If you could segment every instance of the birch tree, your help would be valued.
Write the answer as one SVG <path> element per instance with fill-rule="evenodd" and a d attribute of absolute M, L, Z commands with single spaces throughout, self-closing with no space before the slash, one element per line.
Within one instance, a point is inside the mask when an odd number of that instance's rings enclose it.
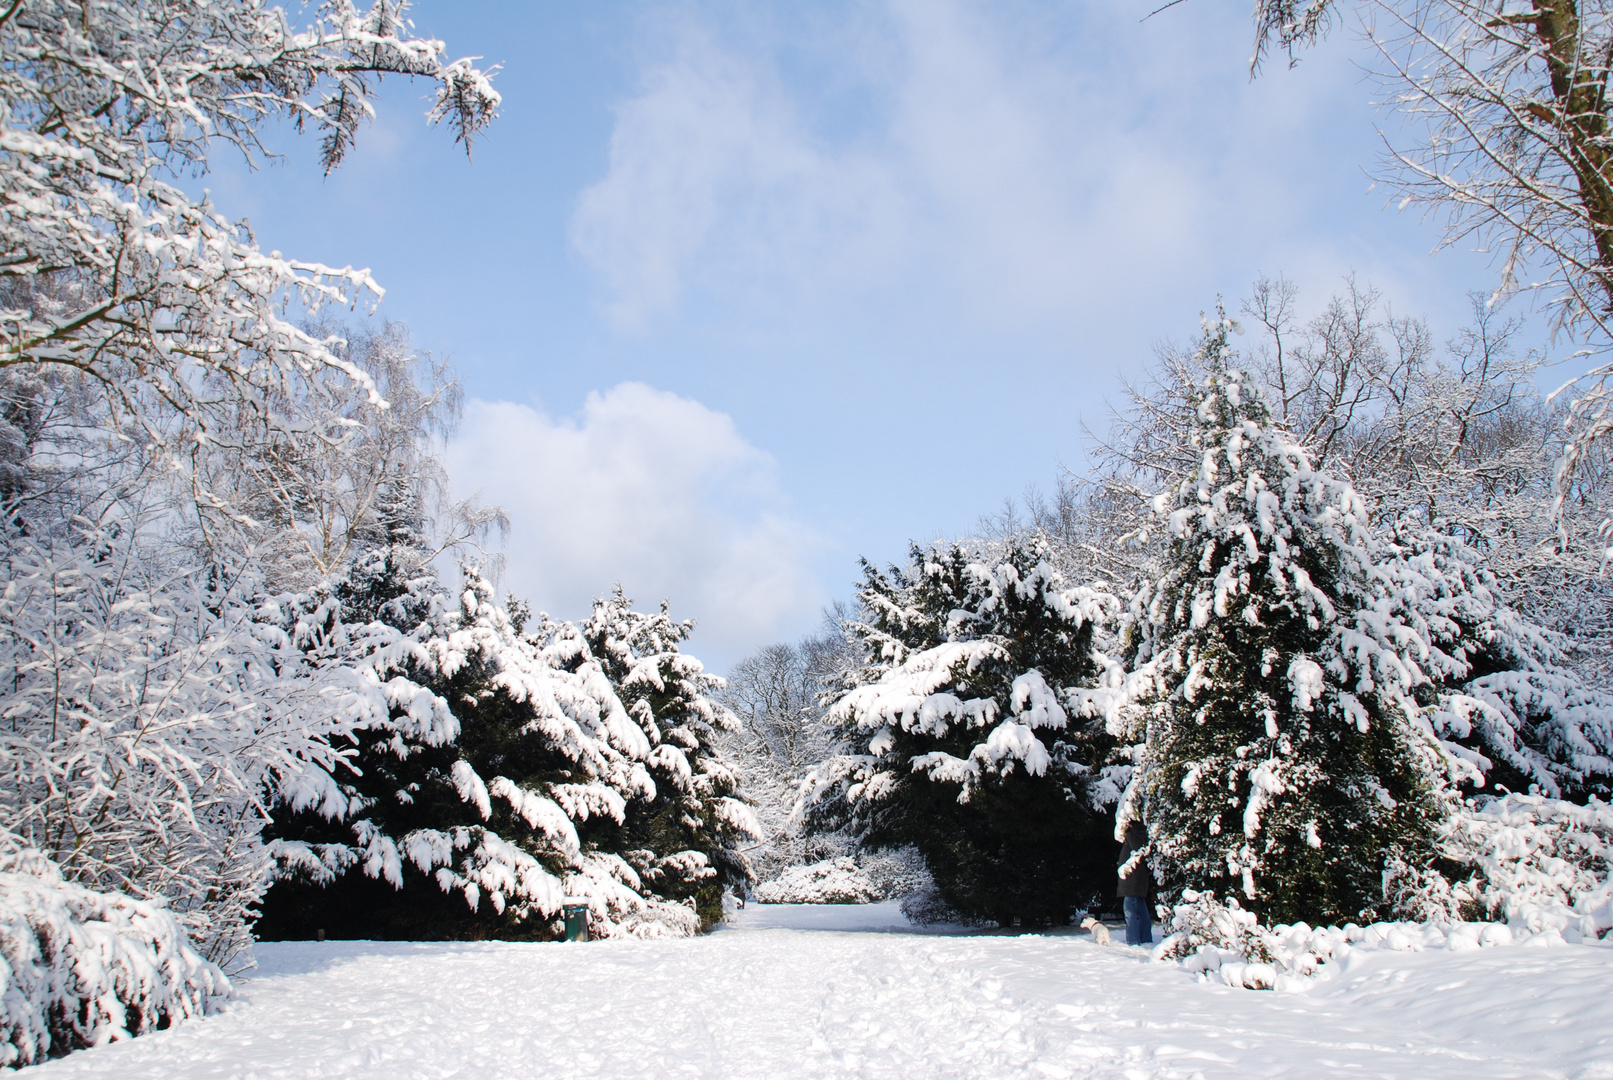
<path fill-rule="evenodd" d="M 1 354 L 5 365 L 62 371 L 86 385 L 104 405 L 108 425 L 174 466 L 192 467 L 210 444 L 238 444 L 277 424 L 271 403 L 313 373 L 334 369 L 375 393 L 368 374 L 286 317 L 285 300 L 307 310 L 380 298 L 368 271 L 331 267 L 260 250 L 248 228 L 177 185 L 181 174 L 205 172 L 211 150 L 222 144 L 259 160 L 263 126 L 282 117 L 320 135 L 322 164 L 328 172 L 344 161 L 371 109 L 376 81 L 386 73 L 422 77 L 436 84 L 431 119 L 449 124 L 467 149 L 500 105 L 487 76 L 467 60 L 446 61 L 441 42 L 412 38 L 397 0 L 378 0 L 365 11 L 349 0 L 326 0 L 297 28 L 283 9 L 251 0 L 17 0 L 0 21 L 0 207 Z"/>
<path fill-rule="evenodd" d="M 0 738 L 0 829 L 83 885 L 167 902 L 211 960 L 240 961 L 248 913 L 267 880 L 268 857 L 259 840 L 266 793 L 294 779 L 317 794 L 332 792 L 330 739 L 363 712 L 364 686 L 337 703 L 307 638 L 320 629 L 319 603 L 277 602 L 241 529 L 253 524 L 225 458 L 284 447 L 300 460 L 298 484 L 317 481 L 304 465 L 334 434 L 300 422 L 293 402 L 362 400 L 379 416 L 392 385 L 296 318 L 377 300 L 381 289 L 366 272 L 262 252 L 249 229 L 180 185 L 221 148 L 261 160 L 265 126 L 282 119 L 320 137 L 322 167 L 336 169 L 355 143 L 381 76 L 421 77 L 435 86 L 431 120 L 447 124 L 467 148 L 496 113 L 500 97 L 471 60 L 448 60 L 441 42 L 414 37 L 397 0 L 328 0 L 295 16 L 258 0 L 18 0 L 0 9 L 0 467 L 0 663 L 6 672 L 5 729 Z"/>

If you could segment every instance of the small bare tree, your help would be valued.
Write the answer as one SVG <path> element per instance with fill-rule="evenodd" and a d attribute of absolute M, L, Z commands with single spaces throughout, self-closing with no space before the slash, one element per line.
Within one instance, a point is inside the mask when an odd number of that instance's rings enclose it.
<path fill-rule="evenodd" d="M 1347 0 L 1376 56 L 1378 74 L 1413 135 L 1403 143 L 1390 142 L 1381 179 L 1402 195 L 1401 206 L 1417 205 L 1444 223 L 1442 246 L 1469 243 L 1496 256 L 1502 269 L 1493 300 L 1524 290 L 1539 290 L 1552 310 L 1554 326 L 1589 362 L 1588 370 L 1559 389 L 1568 403 L 1560 418 L 1568 434 L 1556 464 L 1553 513 L 1566 539 L 1576 475 L 1613 431 L 1613 204 L 1613 132 L 1610 128 L 1609 76 L 1613 69 L 1613 15 L 1606 0 Z M 1257 0 L 1254 68 L 1275 48 L 1294 59 L 1295 51 L 1328 33 L 1346 0 Z"/>
<path fill-rule="evenodd" d="M 859 659 L 841 625 L 848 614 L 839 604 L 826 614 L 824 629 L 799 641 L 772 644 L 739 661 L 730 671 L 720 700 L 740 718 L 741 730 L 723 735 L 724 749 L 746 795 L 755 800 L 765 839 L 749 854 L 760 879 L 770 879 L 789 866 L 847 854 L 853 846 L 848 838 L 825 834 L 802 836 L 792 830 L 789 823 L 799 784 L 809 771 L 833 752 L 836 737 L 826 718 L 821 696 L 839 685 L 840 673 Z"/>
<path fill-rule="evenodd" d="M 320 326 L 311 332 L 333 343 L 335 353 L 364 374 L 383 400 L 376 400 L 366 385 L 330 372 L 312 375 L 305 386 L 289 388 L 272 403 L 287 424 L 248 446 L 222 448 L 211 489 L 226 494 L 245 520 L 215 522 L 215 528 L 240 527 L 232 538 L 262 553 L 274 587 L 296 590 L 339 574 L 365 543 L 374 540 L 378 508 L 385 497 L 410 499 L 431 528 L 434 551 L 423 553 L 429 559 L 445 550 L 473 546 L 491 531 L 504 532 L 509 525 L 504 510 L 451 500 L 447 474 L 433 449 L 457 429 L 464 395 L 456 373 L 446 360 L 411 348 L 406 327 L 390 322 L 374 330 Z M 497 570 L 496 559 L 478 550 L 482 566 Z"/>

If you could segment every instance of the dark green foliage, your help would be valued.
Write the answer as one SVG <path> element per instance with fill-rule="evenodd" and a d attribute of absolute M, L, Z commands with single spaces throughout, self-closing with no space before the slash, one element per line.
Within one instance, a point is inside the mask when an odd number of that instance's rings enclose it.
<path fill-rule="evenodd" d="M 1426 644 L 1400 614 L 1361 500 L 1346 483 L 1312 469 L 1302 448 L 1272 423 L 1254 383 L 1227 368 L 1226 324 L 1212 324 L 1200 354 L 1212 375 L 1201 395 L 1193 437 L 1202 464 L 1181 483 L 1165 513 L 1173 539 L 1161 576 L 1138 597 L 1130 659 L 1144 690 L 1135 700 L 1133 736 L 1147 741 L 1138 796 L 1151 839 L 1150 860 L 1168 896 L 1186 889 L 1236 895 L 1268 921 L 1326 923 L 1389 915 L 1383 884 L 1386 867 L 1432 865 L 1435 832 L 1444 815 L 1441 755 L 1429 731 L 1418 727 L 1415 694 Z"/>
<path fill-rule="evenodd" d="M 1003 925 L 1066 925 L 1078 911 L 1114 908 L 1118 844 L 1113 839 L 1113 808 L 1098 810 L 1087 804 L 1083 785 L 1068 777 L 1064 783 L 1018 773 L 979 785 L 965 805 L 958 802 L 959 785 L 917 779 L 906 792 L 903 811 L 879 822 L 863 839 L 870 848 L 912 846 L 920 851 L 942 897 L 951 909 L 972 921 L 991 921 Z"/>
<path fill-rule="evenodd" d="M 1030 924 L 1064 923 L 1078 910 L 1111 905 L 1116 882 L 1113 810 L 1098 797 L 1097 771 L 1112 764 L 1115 742 L 1104 730 L 1096 688 L 1103 670 L 1093 647 L 1096 623 L 1114 608 L 1112 598 L 1088 589 L 1065 589 L 1035 540 L 1017 540 L 1000 552 L 970 553 L 959 547 L 913 550 L 909 569 L 883 573 L 867 563 L 860 596 L 863 618 L 851 628 L 866 649 L 866 661 L 831 710 L 850 752 L 825 764 L 814 776 L 810 821 L 823 829 L 850 825 L 865 847 L 915 846 L 922 854 L 944 900 L 964 917 Z"/>
<path fill-rule="evenodd" d="M 312 939 L 321 931 L 331 939 L 415 940 L 512 939 L 554 938 L 559 935 L 551 921 L 538 918 L 519 919 L 511 908 L 501 912 L 479 898 L 474 910 L 460 890 L 445 891 L 435 879 L 405 859 L 399 862 L 397 882 L 367 873 L 361 865 L 352 865 L 325 883 L 295 872 L 276 881 L 266 895 L 255 931 L 260 940 Z M 392 735 L 364 733 L 353 748 L 356 772 L 342 783 L 345 792 L 369 805 L 347 819 L 329 820 L 311 809 L 295 813 L 281 806 L 264 837 L 320 845 L 353 844 L 355 824 L 361 822 L 387 837 L 404 837 L 418 830 L 478 829 L 485 824 L 475 808 L 459 797 L 448 771 L 462 753 L 457 746 L 432 746 L 406 739 L 402 759 L 390 744 Z"/>
<path fill-rule="evenodd" d="M 516 817 L 507 801 L 490 800 L 488 817 L 462 795 L 451 772 L 457 762 L 468 763 L 479 777 L 504 776 L 526 789 L 572 780 L 578 766 L 541 735 L 527 729 L 532 709 L 498 690 L 486 659 L 474 656 L 449 677 L 412 670 L 416 683 L 452 704 L 459 728 L 458 738 L 443 742 L 420 733 L 411 737 L 402 707 L 393 709 L 393 725 L 358 732 L 346 747 L 351 767 L 339 778 L 343 792 L 357 810 L 332 821 L 314 808 L 295 811 L 281 804 L 265 837 L 321 846 L 359 844 L 358 861 L 323 883 L 302 872 L 278 880 L 265 897 L 256 932 L 264 940 L 310 938 L 322 929 L 327 937 L 396 940 L 484 939 L 552 939 L 559 936 L 559 923 L 518 903 L 497 903 L 480 886 L 468 895 L 461 881 L 445 889 L 437 877 L 443 868 L 422 869 L 407 857 L 407 838 L 429 832 L 452 838 L 458 831 L 465 847 L 485 843 L 489 833 L 515 844 L 560 879 L 568 861 L 550 840 Z M 367 834 L 387 839 L 405 850 L 391 867 L 366 868 L 362 863 L 382 847 L 362 843 Z M 402 610 L 404 597 L 394 597 L 383 603 Z"/>
<path fill-rule="evenodd" d="M 403 687 L 391 696 L 387 721 L 362 725 L 341 746 L 349 767 L 338 771 L 341 809 L 333 814 L 329 798 L 311 802 L 290 793 L 277 805 L 266 838 L 284 855 L 282 874 L 263 902 L 257 933 L 261 938 L 354 937 L 397 939 L 553 938 L 559 935 L 558 898 L 597 834 L 610 835 L 617 825 L 606 812 L 563 814 L 554 800 L 569 792 L 594 806 L 622 806 L 622 797 L 599 783 L 599 754 L 565 717 L 540 714 L 529 681 L 545 677 L 536 649 L 519 641 L 506 614 L 490 604 L 491 589 L 473 574 L 467 582 L 468 599 L 453 605 L 424 561 L 413 500 L 404 493 L 386 500 L 373 543 L 336 590 L 341 628 L 379 643 L 370 647 L 394 654 L 376 669 Z M 513 785 L 518 798 L 540 798 L 548 815 L 528 822 L 498 785 Z"/>

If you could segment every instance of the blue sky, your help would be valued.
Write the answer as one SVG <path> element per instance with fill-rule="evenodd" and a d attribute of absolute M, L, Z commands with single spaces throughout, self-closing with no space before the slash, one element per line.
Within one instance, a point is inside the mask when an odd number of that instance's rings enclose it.
<path fill-rule="evenodd" d="M 1084 461 L 1083 421 L 1099 425 L 1122 377 L 1145 368 L 1156 341 L 1189 338 L 1218 292 L 1236 299 L 1258 273 L 1290 275 L 1315 306 L 1352 270 L 1447 337 L 1461 321 L 1466 293 L 1493 280 L 1486 258 L 1459 249 L 1432 256 L 1437 231 L 1367 189 L 1385 117 L 1347 36 L 1250 82 L 1248 4 L 1197 0 L 1143 20 L 1158 1 L 882 0 L 796 4 L 422 0 L 412 12 L 418 31 L 501 67 L 503 113 L 467 162 L 446 131 L 426 128 L 426 86 L 389 82 L 352 158 L 329 179 L 318 174 L 313 141 L 282 132 L 272 142 L 285 158 L 254 173 L 221 156 L 206 182 L 224 213 L 249 218 L 263 247 L 330 264 L 369 267 L 388 292 L 378 315 L 408 324 L 417 345 L 453 357 L 472 400 L 448 459 L 457 491 L 504 503 L 513 513 L 505 585 L 561 618 L 586 614 L 587 600 L 620 580 L 641 603 L 672 597 L 674 613 L 700 620 L 696 650 L 719 670 L 755 646 L 812 628 L 825 601 L 850 595 L 858 557 L 900 560 L 909 540 L 959 533 L 1010 498 Z"/>

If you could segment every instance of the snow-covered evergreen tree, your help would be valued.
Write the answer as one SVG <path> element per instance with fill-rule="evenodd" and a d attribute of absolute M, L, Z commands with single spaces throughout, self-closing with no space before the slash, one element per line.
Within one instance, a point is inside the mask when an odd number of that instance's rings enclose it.
<path fill-rule="evenodd" d="M 1427 716 L 1452 758 L 1465 764 L 1467 771 L 1458 777 L 1469 791 L 1530 792 L 1582 802 L 1589 794 L 1606 798 L 1613 786 L 1613 695 L 1587 683 L 1566 662 L 1567 639 L 1528 620 L 1506 602 L 1500 582 L 1475 549 L 1412 518 L 1398 521 L 1381 538 L 1378 572 L 1388 585 L 1395 616 L 1407 622 L 1431 648 L 1421 667 L 1431 682 L 1417 690 Z"/>
<path fill-rule="evenodd" d="M 1155 504 L 1171 535 L 1169 556 L 1160 579 L 1146 585 L 1134 603 L 1129 626 L 1133 700 L 1116 732 L 1144 744 L 1142 764 L 1122 808 L 1122 819 L 1140 814 L 1150 827 L 1150 859 L 1168 889 L 1240 893 L 1249 907 L 1275 921 L 1356 919 L 1383 910 L 1385 865 L 1430 866 L 1435 834 L 1448 808 L 1444 785 L 1448 764 L 1414 698 L 1432 649 L 1409 618 L 1393 577 L 1382 572 L 1365 505 L 1349 484 L 1313 467 L 1305 450 L 1273 422 L 1256 382 L 1233 368 L 1225 315 L 1207 323 L 1198 358 L 1208 377 L 1199 395 L 1190 440 L 1199 465 Z"/>
<path fill-rule="evenodd" d="M 914 846 L 922 853 L 944 901 L 965 917 L 1057 923 L 1113 894 L 1115 845 L 1110 809 L 1120 789 L 1103 718 L 1109 705 L 1113 667 L 1093 647 L 1099 624 L 1116 614 L 1119 602 L 1098 590 L 1067 586 L 1047 563 L 1043 544 L 1021 538 L 988 559 L 957 546 L 913 549 L 910 567 L 885 573 L 868 564 L 859 596 L 863 618 L 852 626 L 867 656 L 831 709 L 846 749 L 815 770 L 802 786 L 801 817 L 816 827 L 851 826 L 866 847 Z"/>
<path fill-rule="evenodd" d="M 647 762 L 654 780 L 654 795 L 628 803 L 622 835 L 623 853 L 639 872 L 647 890 L 666 899 L 692 903 L 704 927 L 721 919 L 723 889 L 744 890 L 753 876 L 742 850 L 762 837 L 752 808 L 737 795 L 735 775 L 718 746 L 719 733 L 736 731 L 739 721 L 712 696 L 724 686 L 721 679 L 706 672 L 700 661 L 678 649 L 694 629 L 693 622 L 672 620 L 666 602 L 654 613 L 635 611 L 619 585 L 610 595 L 596 601 L 590 618 L 580 628 L 580 637 L 651 744 Z M 566 635 L 551 635 L 558 645 Z"/>
<path fill-rule="evenodd" d="M 484 578 L 470 568 L 457 603 L 439 587 L 410 542 L 407 523 L 395 523 L 386 529 L 392 542 L 360 558 L 343 592 L 348 615 L 374 614 L 376 622 L 336 628 L 347 650 L 340 663 L 362 682 L 348 697 L 370 711 L 356 726 L 339 796 L 288 789 L 273 834 L 284 877 L 267 898 L 259 931 L 266 936 L 305 936 L 320 928 L 331 936 L 410 937 L 557 937 L 562 900 L 573 896 L 589 902 L 594 934 L 685 935 L 698 927 L 690 910 L 649 896 L 633 867 L 597 836 L 616 838 L 630 801 L 652 799 L 656 789 L 646 766 L 651 743 L 625 710 L 596 662 L 563 667 L 555 655 L 522 636 Z"/>

